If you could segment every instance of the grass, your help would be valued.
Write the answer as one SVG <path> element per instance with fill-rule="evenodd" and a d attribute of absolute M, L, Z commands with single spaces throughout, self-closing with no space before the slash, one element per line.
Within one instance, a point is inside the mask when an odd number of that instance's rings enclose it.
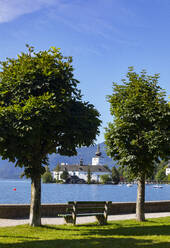
<path fill-rule="evenodd" d="M 170 248 L 170 217 L 162 218 L 150 219 L 143 223 L 139 223 L 134 220 L 120 221 L 109 222 L 109 224 L 105 226 L 101 226 L 94 224 L 71 226 L 62 225 L 56 226 L 48 225 L 40 227 L 32 227 L 25 225 L 14 227 L 4 227 L 0 228 L 0 248 L 70 248 L 137 248 L 135 247 L 144 248 Z"/>

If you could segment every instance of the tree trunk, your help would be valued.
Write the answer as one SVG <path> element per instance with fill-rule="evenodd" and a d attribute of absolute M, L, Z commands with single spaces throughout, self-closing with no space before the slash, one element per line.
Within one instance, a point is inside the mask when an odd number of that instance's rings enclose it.
<path fill-rule="evenodd" d="M 41 176 L 39 175 L 40 176 L 36 176 L 32 178 L 31 179 L 31 198 L 30 213 L 29 224 L 32 226 L 40 226 L 41 224 Z"/>
<path fill-rule="evenodd" d="M 138 185 L 137 194 L 136 211 L 136 219 L 141 222 L 144 221 L 145 221 L 145 174 L 143 173 L 141 173 L 138 179 Z"/>

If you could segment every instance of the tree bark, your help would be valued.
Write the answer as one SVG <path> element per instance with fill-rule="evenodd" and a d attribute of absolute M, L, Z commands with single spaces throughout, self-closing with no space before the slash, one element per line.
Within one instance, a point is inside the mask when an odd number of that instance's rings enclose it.
<path fill-rule="evenodd" d="M 31 200 L 30 211 L 29 224 L 32 226 L 40 226 L 41 224 L 41 176 L 39 175 L 37 176 L 33 176 L 35 177 L 31 178 Z"/>
<path fill-rule="evenodd" d="M 137 221 L 141 221 L 139 222 L 145 221 L 145 174 L 143 173 L 141 173 L 138 179 L 138 185 L 137 194 L 136 211 L 136 217 Z"/>

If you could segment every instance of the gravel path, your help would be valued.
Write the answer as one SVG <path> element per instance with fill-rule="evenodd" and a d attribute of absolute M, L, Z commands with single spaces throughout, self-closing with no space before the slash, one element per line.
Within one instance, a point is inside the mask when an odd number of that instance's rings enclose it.
<path fill-rule="evenodd" d="M 29 220 L 27 219 L 0 219 L 0 227 L 13 226 L 27 224 L 29 223 Z M 42 218 L 42 224 L 44 225 L 48 224 L 49 225 L 58 225 L 65 224 L 64 219 L 62 218 Z M 135 214 L 130 214 L 128 215 L 113 215 L 108 217 L 108 221 L 117 220 L 122 220 L 133 219 L 135 218 Z M 76 223 L 79 224 L 91 223 L 96 221 L 95 218 L 96 217 L 78 217 Z M 164 212 L 162 213 L 153 213 L 145 214 L 145 217 L 148 218 L 152 218 L 165 217 L 170 216 L 170 212 Z"/>

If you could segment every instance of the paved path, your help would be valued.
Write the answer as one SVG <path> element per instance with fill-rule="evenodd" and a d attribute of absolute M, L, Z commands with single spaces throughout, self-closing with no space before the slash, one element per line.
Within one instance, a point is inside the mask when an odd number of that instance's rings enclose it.
<path fill-rule="evenodd" d="M 28 219 L 0 219 L 0 227 L 11 226 L 13 226 L 26 224 L 30 223 Z M 52 225 L 58 225 L 65 224 L 63 218 L 42 218 L 42 224 L 45 225 L 45 224 Z M 131 214 L 127 215 L 113 215 L 108 217 L 108 221 L 116 220 L 120 220 L 135 219 L 135 214 Z M 79 224 L 91 223 L 96 221 L 95 218 L 96 217 L 78 217 L 76 223 Z M 170 212 L 165 212 L 163 213 L 153 213 L 145 214 L 145 217 L 148 218 L 152 218 L 165 217 L 170 216 Z"/>

